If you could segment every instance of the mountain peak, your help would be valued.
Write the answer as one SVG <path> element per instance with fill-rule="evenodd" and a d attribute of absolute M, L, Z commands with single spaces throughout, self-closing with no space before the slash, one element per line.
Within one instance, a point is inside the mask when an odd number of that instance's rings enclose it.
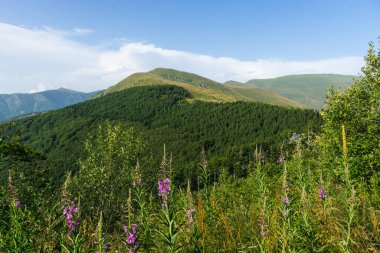
<path fill-rule="evenodd" d="M 75 93 L 80 93 L 80 92 L 65 88 L 63 87 L 59 87 L 61 88 L 56 89 L 56 91 L 66 92 Z"/>

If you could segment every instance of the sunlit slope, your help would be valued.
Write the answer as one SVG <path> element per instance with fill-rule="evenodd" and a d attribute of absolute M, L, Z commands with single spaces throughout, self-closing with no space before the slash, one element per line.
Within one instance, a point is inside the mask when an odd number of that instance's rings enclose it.
<path fill-rule="evenodd" d="M 355 76 L 348 75 L 326 74 L 307 74 L 303 75 L 292 75 L 269 79 L 253 79 L 244 84 L 249 87 L 256 87 L 265 89 L 271 91 L 312 108 L 319 109 L 323 106 L 326 96 L 326 90 L 332 86 L 336 89 L 345 89 L 354 83 Z M 241 85 L 237 84 L 235 85 L 241 87 Z"/>
<path fill-rule="evenodd" d="M 170 69 L 158 68 L 148 72 L 136 73 L 129 76 L 115 85 L 109 88 L 99 95 L 100 96 L 119 91 L 133 87 L 156 85 L 173 85 L 185 88 L 187 90 L 193 95 L 194 99 L 199 100 L 213 102 L 224 102 L 247 101 L 254 101 L 277 105 L 304 108 L 302 104 L 279 95 L 272 92 L 256 88 L 243 88 L 226 85 L 192 73 Z"/>

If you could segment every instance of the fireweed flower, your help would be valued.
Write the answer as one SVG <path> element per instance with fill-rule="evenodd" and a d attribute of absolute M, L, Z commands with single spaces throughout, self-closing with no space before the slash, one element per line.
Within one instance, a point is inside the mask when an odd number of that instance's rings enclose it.
<path fill-rule="evenodd" d="M 21 206 L 21 201 L 17 199 L 16 199 L 15 203 L 15 207 L 18 208 L 22 207 Z"/>
<path fill-rule="evenodd" d="M 284 201 L 285 205 L 289 205 L 289 197 L 286 196 L 284 199 Z"/>
<path fill-rule="evenodd" d="M 129 246 L 130 248 L 129 252 L 132 252 L 135 253 L 139 246 L 139 244 L 137 241 L 138 237 L 137 233 L 138 227 L 136 224 L 133 224 L 131 230 L 126 226 L 124 226 L 124 231 L 126 235 L 126 242 Z"/>
<path fill-rule="evenodd" d="M 260 214 L 259 220 L 259 224 L 258 224 L 260 229 L 260 233 L 262 237 L 265 237 L 267 232 L 267 228 L 268 226 L 266 222 L 265 221 L 264 217 L 261 215 Z"/>
<path fill-rule="evenodd" d="M 323 200 L 328 196 L 326 196 L 326 192 L 323 188 L 319 188 L 318 190 L 320 199 Z"/>
<path fill-rule="evenodd" d="M 162 202 L 162 206 L 164 209 L 167 205 L 168 198 L 170 197 L 171 188 L 170 184 L 171 180 L 168 178 L 164 178 L 166 179 L 159 179 L 158 182 L 158 196 L 161 197 L 163 204 Z"/>
<path fill-rule="evenodd" d="M 80 218 L 75 219 L 75 221 L 74 222 L 74 217 L 79 211 L 76 205 L 73 205 L 68 208 L 64 208 L 63 213 L 65 215 L 66 219 L 66 223 L 70 230 L 67 235 L 70 237 L 74 231 L 76 231 L 78 224 L 79 226 Z"/>
<path fill-rule="evenodd" d="M 260 233 L 262 237 L 265 237 L 267 230 L 268 225 L 266 224 L 262 224 L 260 227 Z"/>
<path fill-rule="evenodd" d="M 187 215 L 189 222 L 190 225 L 193 224 L 194 221 L 193 216 L 196 210 L 193 208 L 194 209 L 189 210 L 191 209 L 187 210 Z"/>

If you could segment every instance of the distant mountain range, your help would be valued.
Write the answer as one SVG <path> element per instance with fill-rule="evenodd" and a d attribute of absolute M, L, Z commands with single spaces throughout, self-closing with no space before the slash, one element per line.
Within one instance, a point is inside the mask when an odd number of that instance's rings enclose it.
<path fill-rule="evenodd" d="M 35 93 L 27 93 L 5 94 L 0 94 L 0 121 L 4 121 L 9 120 L 13 118 L 31 114 L 38 113 L 46 111 L 58 109 L 74 104 L 82 102 L 90 98 L 100 92 L 98 91 L 87 93 L 79 92 L 63 88 L 55 90 L 51 90 Z"/>
<path fill-rule="evenodd" d="M 333 86 L 334 89 L 345 89 L 354 83 L 355 76 L 348 75 L 326 74 L 305 74 L 303 75 L 290 75 L 276 78 L 266 79 L 253 79 L 245 83 L 233 81 L 226 82 L 225 84 L 236 87 L 253 88 L 251 87 L 261 88 L 265 90 L 274 92 L 289 99 L 296 101 L 308 107 L 308 108 L 321 109 L 325 101 L 326 95 L 326 91 L 329 87 Z"/>

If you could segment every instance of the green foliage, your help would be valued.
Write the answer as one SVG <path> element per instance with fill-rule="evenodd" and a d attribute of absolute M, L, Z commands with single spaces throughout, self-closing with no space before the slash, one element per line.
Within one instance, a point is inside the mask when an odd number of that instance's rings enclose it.
<path fill-rule="evenodd" d="M 85 154 L 85 158 L 79 161 L 79 171 L 74 178 L 72 186 L 79 198 L 83 212 L 90 217 L 94 217 L 101 212 L 104 216 L 104 224 L 107 229 L 111 224 L 121 217 L 128 200 L 128 195 L 121 194 L 126 187 L 132 183 L 132 179 L 131 174 L 142 149 L 141 139 L 136 134 L 132 128 L 123 129 L 121 125 L 112 125 L 107 121 L 104 125 L 100 125 L 96 134 L 84 143 Z"/>
<path fill-rule="evenodd" d="M 326 105 L 322 113 L 324 121 L 323 134 L 321 141 L 326 161 L 325 168 L 332 168 L 336 175 L 343 175 L 344 169 L 344 163 L 343 159 L 337 159 L 337 157 L 343 158 L 344 152 L 342 141 L 342 126 L 344 126 L 347 139 L 346 156 L 351 175 L 357 182 L 363 179 L 367 182 L 372 182 L 376 181 L 379 175 L 380 167 L 380 69 L 380 53 L 375 51 L 374 45 L 371 43 L 368 51 L 368 55 L 365 58 L 366 64 L 362 69 L 362 73 L 355 82 L 355 84 L 343 92 L 330 90 Z"/>
<path fill-rule="evenodd" d="M 216 178 L 220 167 L 227 167 L 232 174 L 240 175 L 241 167 L 235 166 L 240 159 L 246 162 L 257 145 L 263 147 L 263 152 L 268 160 L 277 160 L 279 148 L 282 142 L 286 143 L 293 132 L 318 131 L 321 121 L 319 113 L 315 111 L 281 107 L 258 103 L 243 102 L 229 103 L 210 103 L 198 101 L 188 102 L 192 95 L 185 89 L 173 86 L 147 86 L 132 88 L 87 101 L 58 111 L 50 112 L 16 122 L 16 126 L 8 129 L 7 133 L 11 134 L 16 129 L 20 129 L 22 138 L 29 144 L 47 154 L 47 161 L 55 170 L 52 176 L 56 186 L 63 183 L 55 180 L 62 180 L 66 171 L 78 171 L 77 159 L 85 155 L 83 143 L 89 133 L 96 134 L 97 125 L 107 119 L 113 122 L 119 122 L 124 128 L 134 127 L 138 133 L 142 135 L 147 148 L 143 152 L 143 158 L 140 163 L 144 168 L 143 174 L 144 178 L 148 177 L 151 183 L 155 166 L 160 162 L 162 145 L 166 144 L 168 150 L 174 152 L 173 166 L 179 168 L 175 173 L 174 178 L 184 186 L 189 177 L 194 184 L 198 176 L 198 166 L 194 161 L 198 160 L 200 151 L 203 147 L 207 152 L 210 163 L 210 169 L 211 179 Z"/>
<path fill-rule="evenodd" d="M 372 205 L 366 187 L 353 184 L 349 176 L 349 167 L 345 166 L 347 176 L 341 182 L 324 173 L 314 152 L 320 150 L 311 139 L 304 140 L 298 139 L 293 152 L 282 152 L 280 162 L 269 163 L 263 160 L 259 149 L 255 151 L 254 158 L 247 163 L 247 176 L 243 178 L 229 176 L 223 169 L 214 185 L 204 184 L 205 188 L 197 192 L 191 192 L 189 182 L 187 191 L 172 185 L 166 208 L 162 208 L 162 200 L 156 193 L 146 194 L 157 186 L 143 181 L 133 187 L 133 198 L 128 187 L 133 179 L 138 179 L 144 167 L 134 167 L 134 152 L 123 153 L 128 158 L 116 156 L 123 146 L 134 148 L 137 139 L 123 133 L 119 126 L 107 123 L 100 128 L 96 138 L 89 139 L 90 150 L 95 152 L 80 162 L 92 166 L 82 168 L 86 171 L 91 168 L 108 168 L 108 165 L 118 170 L 111 158 L 121 163 L 126 160 L 129 182 L 119 189 L 117 196 L 109 204 L 118 212 L 117 205 L 120 200 L 126 201 L 124 208 L 127 212 L 129 230 L 131 222 L 138 224 L 137 236 L 140 247 L 128 246 L 142 252 L 221 252 L 362 252 L 364 248 L 376 252 L 380 249 L 379 243 L 380 235 L 379 210 Z M 92 196 L 89 192 L 88 198 L 80 197 L 81 219 L 80 226 L 71 237 L 66 237 L 67 226 L 61 222 L 53 222 L 57 216 L 62 216 L 62 208 L 47 208 L 47 214 L 33 216 L 26 203 L 20 210 L 0 196 L 0 205 L 11 212 L 0 210 L 0 220 L 1 250 L 6 249 L 11 252 L 37 252 L 41 251 L 53 252 L 59 248 L 59 241 L 64 252 L 91 252 L 102 249 L 103 238 L 107 237 L 111 251 L 120 251 L 125 248 L 126 240 L 125 235 L 120 237 L 122 225 L 127 221 L 122 217 L 116 217 L 109 223 L 110 229 L 103 229 L 101 201 L 92 201 L 98 194 L 100 199 L 108 193 L 94 191 Z M 112 191 L 113 184 L 118 180 L 114 174 L 112 180 L 102 182 L 107 186 L 103 191 Z M 204 153 L 200 162 L 203 166 L 203 175 L 209 174 Z M 187 211 L 195 209 L 193 222 L 190 222 Z M 119 134 L 125 145 L 118 145 L 114 136 Z M 16 245 L 8 239 L 16 236 Z M 100 180 L 103 174 L 92 174 Z M 198 199 L 192 199 L 192 193 L 197 193 Z M 80 179 L 81 169 L 74 180 Z M 63 230 L 62 239 L 56 234 Z M 95 241 L 101 242 L 101 246 L 91 243 Z M 43 228 L 38 224 L 45 224 L 49 229 Z M 85 210 L 85 206 L 90 207 L 90 202 L 93 208 Z M 326 194 L 321 195 L 320 189 L 324 190 Z M 51 245 L 43 249 L 41 245 Z M 64 199 L 68 194 L 63 192 Z M 115 147 L 118 152 L 112 152 Z"/>

